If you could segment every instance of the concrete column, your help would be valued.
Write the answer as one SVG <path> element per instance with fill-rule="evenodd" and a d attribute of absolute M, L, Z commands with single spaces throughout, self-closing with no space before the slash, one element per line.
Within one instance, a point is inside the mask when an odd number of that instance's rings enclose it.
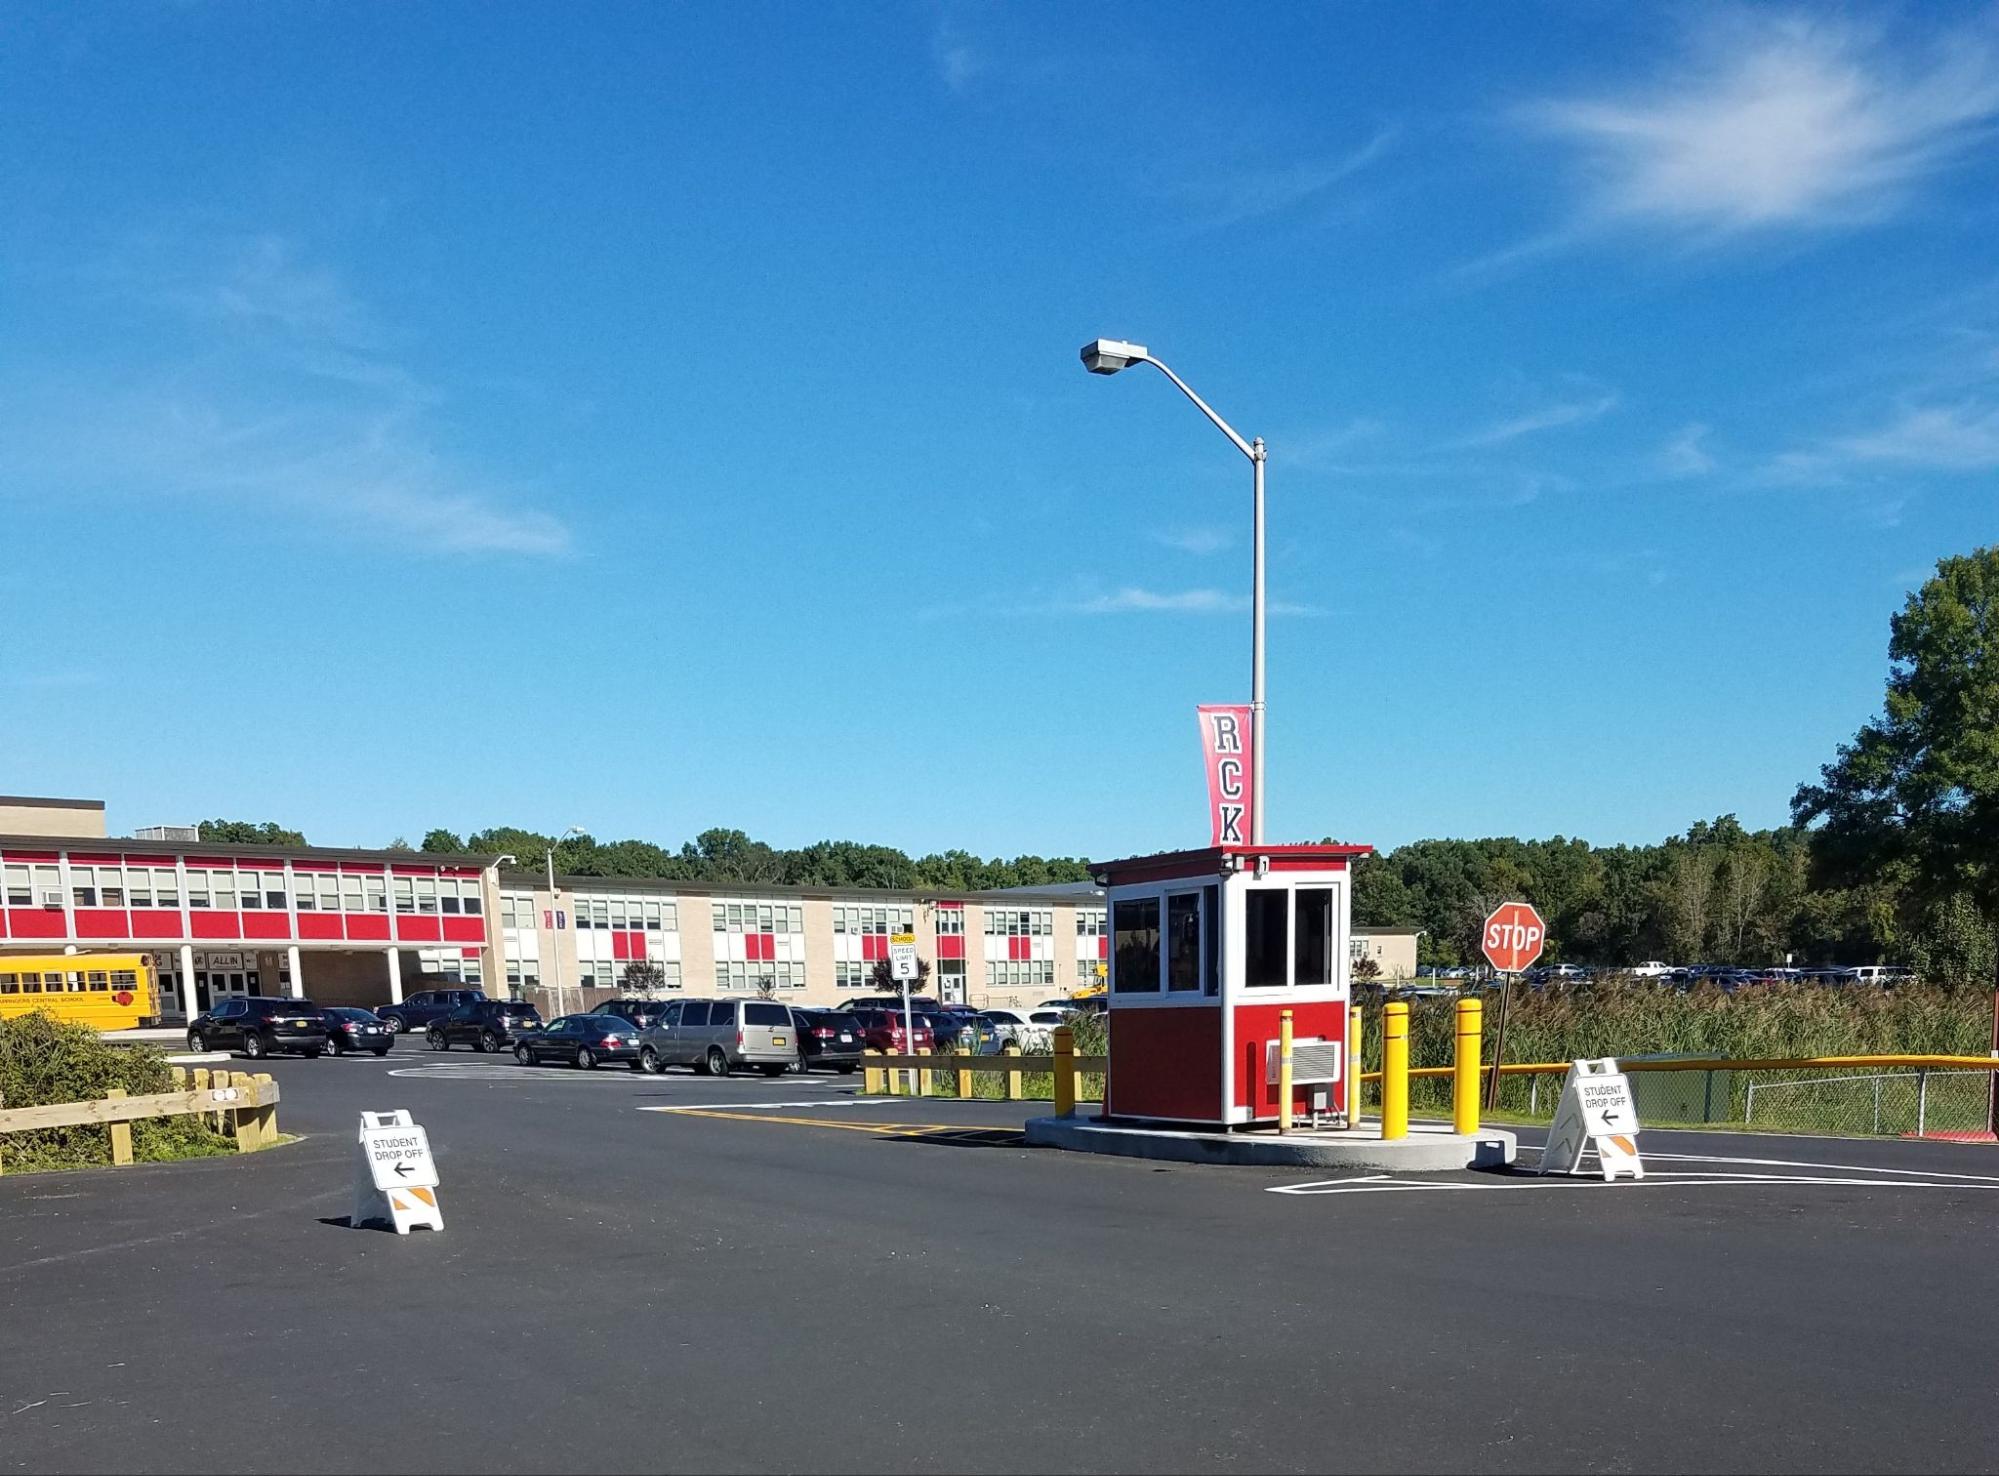
<path fill-rule="evenodd" d="M 302 975 L 301 949 L 295 944 L 286 947 L 291 997 L 302 998 L 304 994 Z"/>
<path fill-rule="evenodd" d="M 403 1002 L 399 949 L 391 945 L 386 954 L 387 960 L 388 978 L 391 1004 L 398 1005 Z"/>
<path fill-rule="evenodd" d="M 199 1013 L 194 972 L 194 951 L 191 945 L 182 944 L 178 949 L 183 1008 L 188 1021 L 192 1022 Z"/>

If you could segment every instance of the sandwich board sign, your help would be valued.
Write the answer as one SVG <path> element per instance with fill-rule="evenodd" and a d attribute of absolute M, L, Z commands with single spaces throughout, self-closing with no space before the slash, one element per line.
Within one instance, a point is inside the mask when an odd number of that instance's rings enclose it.
<path fill-rule="evenodd" d="M 920 976 L 916 943 L 916 935 L 912 932 L 899 932 L 891 935 L 889 950 L 891 969 L 891 978 L 898 983 L 913 983 L 918 981 Z"/>
<path fill-rule="evenodd" d="M 1619 1069 L 1615 1058 L 1574 1060 L 1565 1078 L 1561 1097 L 1541 1158 L 1540 1173 L 1578 1173 L 1585 1151 L 1595 1150 L 1605 1182 L 1612 1182 L 1621 1174 L 1639 1181 L 1645 1174 L 1636 1143 L 1640 1127 L 1628 1079 Z"/>
<path fill-rule="evenodd" d="M 349 1224 L 357 1228 L 372 1222 L 386 1222 L 400 1235 L 420 1226 L 442 1231 L 441 1208 L 437 1197 L 438 1175 L 424 1128 L 415 1124 L 407 1109 L 384 1113 L 362 1111 L 358 1138 L 360 1154 L 355 1181 L 354 1207 Z"/>

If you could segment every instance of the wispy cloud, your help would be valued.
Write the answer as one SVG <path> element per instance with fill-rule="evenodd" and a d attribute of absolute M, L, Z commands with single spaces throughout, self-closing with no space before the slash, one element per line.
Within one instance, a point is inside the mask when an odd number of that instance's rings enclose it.
<path fill-rule="evenodd" d="M 1713 241 L 1759 232 L 1852 226 L 1884 220 L 1906 204 L 1919 184 L 1987 140 L 1999 115 L 1999 74 L 1990 27 L 1974 22 L 1924 48 L 1894 45 L 1878 31 L 1862 30 L 1823 13 L 1704 11 L 1700 27 L 1672 70 L 1639 87 L 1581 97 L 1545 99 L 1516 110 L 1516 122 L 1572 148 L 1579 195 L 1571 218 L 1459 271 L 1476 275 L 1544 256 L 1613 228 L 1659 229 L 1687 242 Z"/>
<path fill-rule="evenodd" d="M 1151 535 L 1154 541 L 1166 547 L 1197 556 L 1208 556 L 1222 551 L 1234 545 L 1235 538 L 1228 530 L 1213 526 L 1197 526 L 1157 531 Z"/>
<path fill-rule="evenodd" d="M 1385 125 L 1353 149 L 1331 156 L 1300 159 L 1277 167 L 1229 169 L 1193 180 L 1182 180 L 1172 191 L 1194 207 L 1202 227 L 1217 228 L 1291 211 L 1324 196 L 1333 187 L 1363 172 L 1390 151 L 1401 135 L 1400 125 Z"/>
<path fill-rule="evenodd" d="M 52 365 L 0 398 L 0 468 L 49 486 L 102 495 L 230 496 L 260 514 L 277 510 L 338 528 L 351 537 L 410 553 L 546 556 L 568 552 L 572 537 L 562 521 L 498 478 L 477 474 L 439 448 L 438 408 L 445 397 L 420 381 L 398 355 L 399 337 L 328 267 L 308 261 L 293 243 L 270 235 L 196 244 L 148 242 L 128 250 L 97 276 L 123 299 L 166 310 L 169 340 L 187 344 L 179 357 L 169 347 L 143 363 Z"/>
<path fill-rule="evenodd" d="M 1243 613 L 1250 609 L 1249 597 L 1212 588 L 1161 591 L 1138 586 L 1125 586 L 1109 592 L 1056 600 L 1028 607 L 1021 613 L 1087 615 L 1144 614 L 1172 614 L 1195 615 Z M 1266 614 L 1278 616 L 1316 616 L 1324 613 L 1319 607 L 1287 601 L 1267 601 Z"/>
<path fill-rule="evenodd" d="M 1953 405 L 1912 407 L 1874 431 L 1833 441 L 1833 449 L 1860 460 L 1947 471 L 1979 471 L 1999 468 L 1999 404 L 1962 403 Z"/>
<path fill-rule="evenodd" d="M 1620 396 L 1612 390 L 1551 402 L 1510 418 L 1493 423 L 1452 443 L 1455 448 L 1464 449 L 1498 446 L 1527 436 L 1586 423 L 1596 419 L 1616 408 L 1620 402 Z"/>
<path fill-rule="evenodd" d="M 1704 476 L 1712 472 L 1717 465 L 1716 458 L 1707 450 L 1706 444 L 1710 431 L 1706 424 L 1694 423 L 1684 427 L 1668 440 L 1658 455 L 1659 468 L 1667 477 L 1683 478 Z"/>

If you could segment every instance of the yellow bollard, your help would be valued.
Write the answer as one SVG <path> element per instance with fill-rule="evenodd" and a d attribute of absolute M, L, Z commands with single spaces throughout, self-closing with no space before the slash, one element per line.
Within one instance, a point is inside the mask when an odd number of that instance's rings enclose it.
<path fill-rule="evenodd" d="M 883 1053 L 871 1048 L 865 1052 L 867 1063 L 864 1068 L 864 1094 L 871 1096 L 881 1095 L 883 1071 L 873 1061 Z"/>
<path fill-rule="evenodd" d="M 1482 1002 L 1476 998 L 1462 998 L 1456 1005 L 1456 1046 L 1454 1062 L 1454 1131 L 1462 1136 L 1478 1133 L 1480 1112 L 1478 1100 L 1482 1033 Z"/>
<path fill-rule="evenodd" d="M 1055 1116 L 1066 1118 L 1074 1115 L 1076 1097 L 1076 1085 L 1074 1067 L 1073 1031 L 1068 1026 L 1057 1026 L 1053 1032 L 1053 1093 Z"/>
<path fill-rule="evenodd" d="M 1407 1002 L 1393 1001 L 1384 1007 L 1383 1052 L 1383 1071 L 1381 1079 L 1382 1136 L 1385 1141 L 1406 1138 L 1408 1131 L 1408 1007 Z"/>
<path fill-rule="evenodd" d="M 1364 1021 L 1361 1007 L 1357 1001 L 1350 1000 L 1347 1013 L 1348 1039 L 1345 1067 L 1346 1122 L 1349 1128 L 1358 1127 L 1362 1112 L 1362 1077 L 1364 1054 Z"/>
<path fill-rule="evenodd" d="M 1293 1048 L 1294 1036 L 1293 1013 L 1289 1008 L 1280 1011 L 1278 1067 L 1278 1126 L 1280 1134 L 1290 1133 L 1293 1121 L 1293 1081 L 1294 1069 Z"/>

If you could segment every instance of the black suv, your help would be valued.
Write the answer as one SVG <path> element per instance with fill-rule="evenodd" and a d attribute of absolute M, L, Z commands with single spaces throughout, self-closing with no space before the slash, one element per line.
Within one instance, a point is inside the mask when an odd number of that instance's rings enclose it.
<path fill-rule="evenodd" d="M 203 1052 L 212 1049 L 238 1049 L 254 1061 L 279 1051 L 299 1052 L 309 1057 L 319 1057 L 327 1046 L 328 1027 L 319 1007 L 308 1000 L 281 997 L 231 996 L 218 1001 L 210 1010 L 198 1016 L 188 1027 L 187 1041 L 190 1051 Z"/>
<path fill-rule="evenodd" d="M 520 1032 L 538 1031 L 542 1023 L 535 1007 L 522 1001 L 481 999 L 461 1005 L 427 1027 L 426 1042 L 432 1050 L 448 1050 L 452 1044 L 464 1042 L 483 1052 L 497 1052 L 514 1044 Z"/>
<path fill-rule="evenodd" d="M 375 1013 L 399 1033 L 422 1029 L 444 1018 L 454 1009 L 486 999 L 481 990 L 460 988 L 420 991 L 409 995 L 400 1003 L 380 1008 Z"/>
<path fill-rule="evenodd" d="M 672 1001 L 640 998 L 628 998 L 608 1001 L 594 1007 L 588 1014 L 616 1016 L 642 1030 L 656 1023 Z"/>

